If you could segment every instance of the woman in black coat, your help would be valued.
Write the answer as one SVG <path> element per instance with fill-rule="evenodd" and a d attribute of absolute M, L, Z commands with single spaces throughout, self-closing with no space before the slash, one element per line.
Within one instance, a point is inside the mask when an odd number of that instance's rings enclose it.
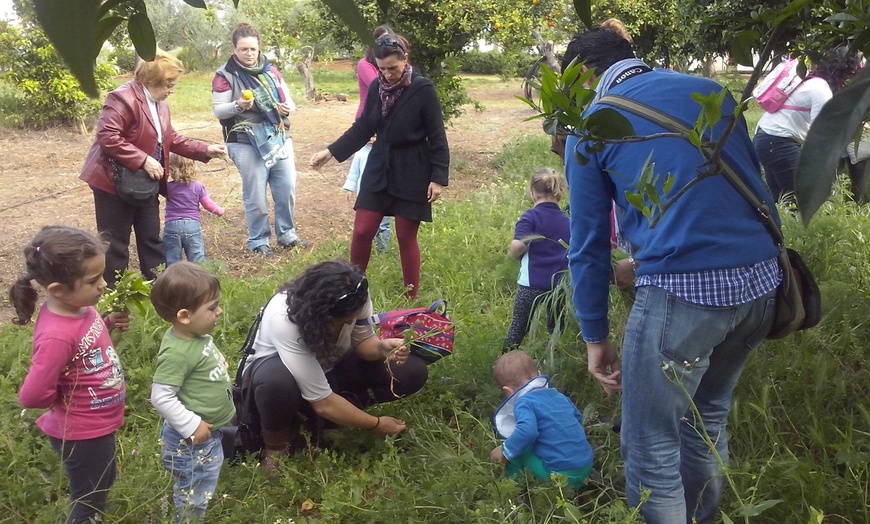
<path fill-rule="evenodd" d="M 377 80 L 369 89 L 364 112 L 342 136 L 325 149 L 313 155 L 308 165 L 316 170 L 333 157 L 342 162 L 351 156 L 376 135 L 376 139 L 361 178 L 360 189 L 354 208 L 355 214 L 350 260 L 364 272 L 370 259 L 372 241 L 384 216 L 394 216 L 406 294 L 413 299 L 417 298 L 420 278 L 420 252 L 417 240 L 417 232 L 421 221 L 432 222 L 431 203 L 438 199 L 448 182 L 449 153 L 441 107 L 432 82 L 414 72 L 408 61 L 408 44 L 405 38 L 392 32 L 375 39 L 374 55 L 380 72 Z"/>

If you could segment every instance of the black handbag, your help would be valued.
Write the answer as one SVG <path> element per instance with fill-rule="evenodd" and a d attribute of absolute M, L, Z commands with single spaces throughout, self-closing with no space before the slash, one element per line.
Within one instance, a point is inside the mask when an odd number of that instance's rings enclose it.
<path fill-rule="evenodd" d="M 785 247 L 782 232 L 776 223 L 768 206 L 750 189 L 730 166 L 720 156 L 717 163 L 725 177 L 758 213 L 761 221 L 780 251 L 778 258 L 782 270 L 783 278 L 777 289 L 775 318 L 771 329 L 767 336 L 768 339 L 781 339 L 797 331 L 812 328 L 820 322 L 822 309 L 821 295 L 814 276 L 797 251 Z M 689 128 L 678 120 L 649 106 L 619 95 L 608 95 L 601 98 L 600 102 L 614 106 L 636 114 L 684 136 L 688 136 Z M 707 154 L 712 154 L 712 147 L 704 146 Z"/>
<path fill-rule="evenodd" d="M 143 169 L 133 171 L 115 162 L 114 163 L 114 183 L 117 196 L 124 201 L 130 204 L 137 204 L 146 202 L 156 196 L 159 190 L 159 180 L 153 178 Z"/>

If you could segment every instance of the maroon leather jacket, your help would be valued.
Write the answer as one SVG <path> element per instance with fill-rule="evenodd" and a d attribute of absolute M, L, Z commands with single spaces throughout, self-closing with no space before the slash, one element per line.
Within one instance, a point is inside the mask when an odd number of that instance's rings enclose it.
<path fill-rule="evenodd" d="M 98 121 L 95 140 L 88 153 L 79 178 L 93 187 L 111 194 L 116 194 L 113 178 L 114 174 L 108 158 L 114 157 L 119 163 L 132 170 L 141 169 L 146 159 L 157 149 L 157 135 L 142 85 L 134 80 L 124 84 L 108 94 Z M 165 101 L 157 102 L 158 115 L 162 126 L 164 154 L 163 166 L 164 176 L 161 182 L 165 183 L 170 171 L 170 152 L 202 162 L 211 160 L 207 154 L 208 144 L 197 140 L 189 139 L 175 132 L 171 125 L 169 108 Z"/>

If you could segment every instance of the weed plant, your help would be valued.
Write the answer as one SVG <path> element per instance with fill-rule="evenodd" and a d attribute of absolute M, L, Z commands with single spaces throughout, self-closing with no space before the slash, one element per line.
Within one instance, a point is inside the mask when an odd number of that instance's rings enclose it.
<path fill-rule="evenodd" d="M 523 346 L 584 413 L 587 433 L 595 452 L 595 471 L 587 489 L 575 494 L 558 479 L 548 485 L 504 479 L 501 467 L 489 462 L 489 450 L 497 444 L 489 418 L 502 399 L 490 375 L 509 322 L 518 266 L 506 253 L 516 219 L 531 204 L 525 194 L 528 177 L 537 166 L 559 166 L 544 137 L 509 143 L 494 160 L 500 179 L 458 201 L 436 203 L 433 222 L 420 228 L 423 265 L 420 306 L 445 298 L 457 327 L 456 354 L 430 366 L 430 380 L 419 394 L 370 410 L 377 415 L 388 414 L 407 420 L 409 430 L 385 441 L 358 430 L 329 430 L 323 449 L 308 448 L 286 459 L 278 483 L 269 484 L 253 457 L 224 468 L 217 494 L 208 511 L 207 522 L 283 523 L 332 522 L 347 524 L 376 522 L 463 523 L 624 523 L 637 521 L 636 510 L 624 505 L 624 484 L 618 436 L 610 427 L 618 411 L 618 395 L 607 399 L 586 371 L 585 350 L 573 320 L 552 340 L 538 319 Z M 869 523 L 868 492 L 870 453 L 870 375 L 864 343 L 870 338 L 865 320 L 870 288 L 869 210 L 844 201 L 841 187 L 806 229 L 789 213 L 783 213 L 788 243 L 797 248 L 817 275 L 824 295 L 825 316 L 818 328 L 764 346 L 754 354 L 737 389 L 731 419 L 731 465 L 725 471 L 734 487 L 722 500 L 723 521 Z M 30 364 L 32 328 L 5 327 L 0 334 L 0 396 L 5 422 L 0 438 L 0 468 L 6 479 L 0 489 L 0 522 L 52 523 L 64 520 L 68 505 L 65 477 L 46 437 L 33 425 L 39 410 L 21 410 L 15 397 Z M 167 325 L 151 311 L 137 318 L 118 346 L 128 381 L 128 405 L 125 425 L 118 433 L 119 475 L 109 497 L 108 522 L 171 522 L 171 479 L 159 464 L 159 421 L 148 400 L 155 354 Z M 224 312 L 213 336 L 231 363 L 238 361 L 238 350 L 254 314 L 277 287 L 312 262 L 346 255 L 348 245 L 333 241 L 302 254 L 267 277 L 236 279 L 213 267 L 222 278 Z M 402 296 L 400 271 L 394 251 L 373 257 L 368 271 L 375 308 L 382 311 L 410 306 Z M 631 293 L 611 292 L 613 333 L 619 333 L 630 307 Z"/>

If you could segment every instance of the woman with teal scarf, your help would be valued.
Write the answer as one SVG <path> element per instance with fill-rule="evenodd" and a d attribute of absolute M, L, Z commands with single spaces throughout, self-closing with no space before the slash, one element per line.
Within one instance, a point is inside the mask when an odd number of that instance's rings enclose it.
<path fill-rule="evenodd" d="M 260 50 L 260 36 L 257 30 L 248 24 L 238 24 L 232 36 L 234 50 L 227 63 L 218 70 L 212 83 L 213 111 L 221 123 L 229 154 L 239 171 L 242 179 L 242 193 L 249 236 L 246 244 L 252 252 L 267 257 L 274 255 L 269 243 L 271 235 L 266 188 L 270 188 L 275 208 L 274 226 L 278 246 L 286 248 L 303 247 L 308 244 L 298 238 L 295 227 L 295 189 L 297 177 L 293 147 L 288 131 L 290 125 L 289 116 L 296 109 L 283 78 Z"/>

